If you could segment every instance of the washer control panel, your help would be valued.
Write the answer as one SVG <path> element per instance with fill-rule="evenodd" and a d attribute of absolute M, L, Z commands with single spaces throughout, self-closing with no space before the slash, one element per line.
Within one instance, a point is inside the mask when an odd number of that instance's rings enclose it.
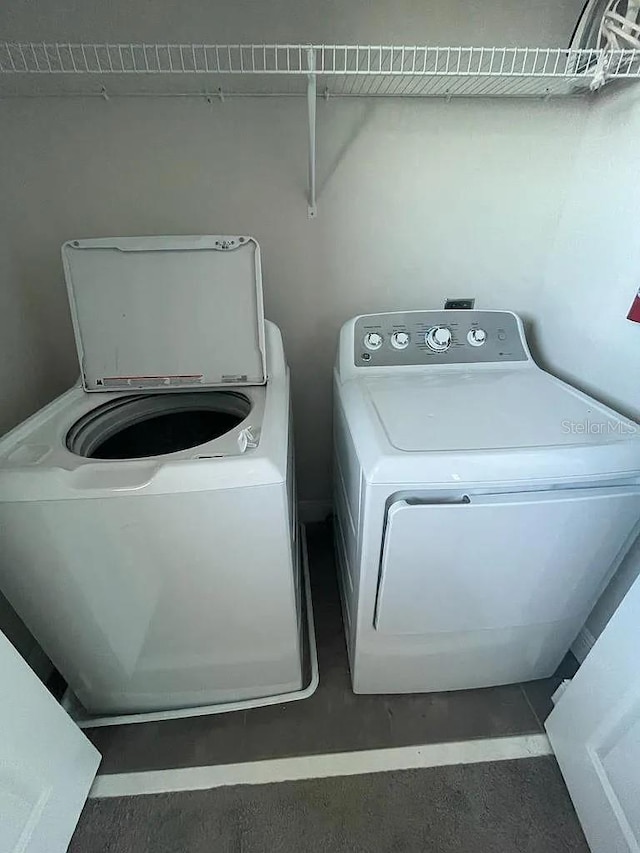
<path fill-rule="evenodd" d="M 356 366 L 365 367 L 483 363 L 489 362 L 524 361 L 528 359 L 516 318 L 511 313 L 501 311 L 450 310 L 397 312 L 360 316 L 354 324 L 354 362 Z"/>

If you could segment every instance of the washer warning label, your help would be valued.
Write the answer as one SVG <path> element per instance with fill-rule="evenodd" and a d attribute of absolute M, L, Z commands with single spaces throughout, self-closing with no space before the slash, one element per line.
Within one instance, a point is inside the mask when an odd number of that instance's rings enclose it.
<path fill-rule="evenodd" d="M 204 374 L 195 374 L 191 375 L 134 376 L 105 377 L 96 381 L 98 386 L 102 386 L 106 389 L 116 389 L 133 387 L 138 388 L 143 387 L 147 388 L 152 387 L 177 387 L 202 383 L 204 379 Z"/>

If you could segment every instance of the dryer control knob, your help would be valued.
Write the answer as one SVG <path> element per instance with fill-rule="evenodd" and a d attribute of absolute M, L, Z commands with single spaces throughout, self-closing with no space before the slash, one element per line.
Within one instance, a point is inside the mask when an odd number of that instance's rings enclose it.
<path fill-rule="evenodd" d="M 393 348 L 400 350 L 404 349 L 408 346 L 410 341 L 410 336 L 408 332 L 399 331 L 395 332 L 391 335 L 391 343 Z"/>
<path fill-rule="evenodd" d="M 383 340 L 382 335 L 376 332 L 370 332 L 365 335 L 364 340 L 364 344 L 367 349 L 372 350 L 378 350 L 382 346 Z"/>
<path fill-rule="evenodd" d="M 452 334 L 449 328 L 441 326 L 436 326 L 429 330 L 425 335 L 425 344 L 431 351 L 440 353 L 446 351 L 450 347 L 452 340 Z"/>
<path fill-rule="evenodd" d="M 487 337 L 486 332 L 482 329 L 472 329 L 468 332 L 467 339 L 468 343 L 472 346 L 479 347 L 485 344 Z"/>

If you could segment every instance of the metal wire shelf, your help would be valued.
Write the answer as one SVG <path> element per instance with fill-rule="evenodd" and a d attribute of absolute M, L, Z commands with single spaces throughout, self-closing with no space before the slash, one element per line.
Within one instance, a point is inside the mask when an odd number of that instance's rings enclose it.
<path fill-rule="evenodd" d="M 428 97 L 548 97 L 586 94 L 613 80 L 640 80 L 640 50 L 623 50 L 481 47 L 460 47 L 264 44 L 260 45 L 152 44 L 137 43 L 121 44 L 20 43 L 0 42 L 0 97 L 51 96 L 197 97 L 254 96 L 306 96 L 309 138 L 308 216 L 316 216 L 316 107 L 318 95 L 329 97 L 423 98 Z"/>
<path fill-rule="evenodd" d="M 538 96 L 580 93 L 614 79 L 640 79 L 640 50 L 609 51 L 541 48 L 318 45 L 99 44 L 45 43 L 18 43 L 0 42 L 0 73 L 5 84 L 0 93 L 28 93 L 30 88 L 10 86 L 10 82 L 33 80 L 35 75 L 92 79 L 105 78 L 132 76 L 148 80 L 157 75 L 208 78 L 209 89 L 223 89 L 226 94 L 305 94 L 308 73 L 314 74 L 322 94 L 336 96 L 402 97 L 455 96 Z M 68 86 L 57 85 L 40 92 L 69 93 Z M 117 85 L 116 94 L 136 93 L 128 86 Z M 152 92 L 147 86 L 140 94 Z M 38 94 L 37 86 L 31 93 Z"/>

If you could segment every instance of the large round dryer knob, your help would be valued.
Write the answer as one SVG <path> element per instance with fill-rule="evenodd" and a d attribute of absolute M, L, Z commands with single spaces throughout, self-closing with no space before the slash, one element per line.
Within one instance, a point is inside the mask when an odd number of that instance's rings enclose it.
<path fill-rule="evenodd" d="M 439 353 L 445 352 L 450 347 L 452 340 L 452 334 L 449 328 L 441 326 L 436 326 L 429 330 L 425 336 L 425 344 L 431 351 Z"/>

